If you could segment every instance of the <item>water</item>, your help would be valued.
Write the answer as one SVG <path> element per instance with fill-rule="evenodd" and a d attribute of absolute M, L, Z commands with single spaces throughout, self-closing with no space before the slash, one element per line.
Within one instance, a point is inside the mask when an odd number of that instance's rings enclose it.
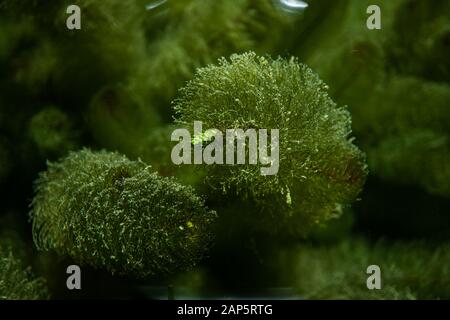
<path fill-rule="evenodd" d="M 155 0 L 145 6 L 146 10 L 152 10 L 156 9 L 161 6 L 165 4 L 168 1 L 166 0 Z"/>
<path fill-rule="evenodd" d="M 277 8 L 278 8 L 282 11 L 291 14 L 295 14 L 302 13 L 309 5 L 305 1 L 295 0 L 274 0 L 274 2 Z"/>

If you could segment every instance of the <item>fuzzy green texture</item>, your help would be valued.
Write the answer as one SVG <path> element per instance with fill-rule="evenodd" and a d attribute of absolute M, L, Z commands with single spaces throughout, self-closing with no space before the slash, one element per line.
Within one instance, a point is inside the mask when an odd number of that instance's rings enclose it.
<path fill-rule="evenodd" d="M 134 158 L 141 155 L 135 151 L 152 139 L 146 135 L 150 129 L 155 128 L 162 122 L 170 122 L 173 114 L 170 104 L 185 81 L 191 79 L 197 68 L 213 62 L 220 57 L 257 47 L 265 51 L 273 47 L 282 31 L 287 29 L 291 24 L 285 21 L 282 16 L 274 10 L 270 1 L 239 0 L 233 1 L 194 0 L 174 0 L 163 4 L 160 8 L 151 10 L 143 17 L 139 16 L 147 34 L 148 52 L 140 61 L 140 68 L 130 73 L 126 80 L 115 86 L 106 86 L 91 99 L 88 115 L 90 129 L 97 143 L 112 150 L 116 150 Z"/>
<path fill-rule="evenodd" d="M 449 138 L 445 135 L 436 133 L 431 130 L 411 130 L 405 134 L 384 139 L 378 146 L 369 150 L 369 159 L 370 166 L 376 174 L 386 180 L 407 185 L 416 184 L 421 186 L 431 193 L 449 197 L 450 193 L 450 147 Z M 405 157 L 409 160 L 405 162 Z M 426 153 L 426 157 L 422 156 Z"/>
<path fill-rule="evenodd" d="M 36 145 L 40 153 L 45 156 L 58 156 L 76 148 L 77 144 L 77 138 L 73 128 L 73 125 L 68 115 L 56 107 L 51 106 L 43 109 L 33 116 L 29 123 L 28 130 L 29 135 L 34 144 Z"/>
<path fill-rule="evenodd" d="M 299 22 L 299 33 L 305 36 L 294 51 L 327 82 L 331 84 L 330 94 L 338 103 L 347 105 L 352 115 L 354 133 L 360 142 L 361 149 L 369 154 L 369 167 L 373 175 L 385 181 L 420 187 L 430 193 L 448 197 L 450 175 L 445 162 L 449 155 L 449 121 L 448 102 L 450 98 L 448 37 L 450 28 L 450 4 L 442 0 L 432 4 L 425 0 L 378 1 L 374 3 L 369 1 L 351 0 L 332 5 L 340 8 L 322 23 L 313 26 L 314 17 Z M 379 4 L 382 14 L 382 30 L 370 30 L 366 28 L 367 15 L 365 10 L 369 4 Z M 320 15 L 328 5 L 328 1 L 319 1 L 311 5 L 312 12 Z M 319 36 L 321 41 L 314 41 Z"/>
<path fill-rule="evenodd" d="M 20 87 L 24 91 L 20 92 L 24 97 L 30 94 L 36 94 L 43 89 L 57 66 L 57 62 L 55 58 L 55 48 L 46 35 L 35 31 L 39 27 L 35 17 L 29 15 L 21 16 L 20 18 L 16 15 L 4 15 L 0 7 L 0 63 L 3 75 L 2 82 L 8 79 L 7 83 L 1 83 L 10 91 L 14 92 L 14 86 Z M 4 96 L 11 94 L 5 92 Z"/>
<path fill-rule="evenodd" d="M 287 222 L 285 228 L 300 229 L 312 223 L 318 223 L 340 215 L 341 206 L 353 201 L 361 190 L 365 180 L 366 172 L 365 158 L 362 152 L 352 143 L 350 115 L 344 107 L 338 107 L 327 95 L 328 86 L 320 80 L 313 71 L 293 58 L 288 60 L 280 58 L 275 60 L 258 56 L 254 53 L 250 52 L 240 55 L 232 55 L 230 60 L 220 59 L 219 64 L 199 69 L 193 80 L 180 90 L 180 96 L 176 101 L 177 122 L 184 126 L 192 128 L 194 121 L 202 121 L 204 130 L 214 128 L 224 133 L 227 129 L 280 129 L 279 171 L 276 175 L 262 176 L 260 172 L 261 164 L 253 165 L 249 164 L 232 166 L 211 165 L 205 167 L 209 184 L 228 193 L 236 192 L 241 198 L 254 200 L 265 208 L 270 207 L 277 211 L 276 220 Z"/>
<path fill-rule="evenodd" d="M 201 0 L 172 0 L 156 10 L 145 10 L 149 2 L 142 0 L 123 1 L 111 0 L 98 1 L 92 0 L 62 0 L 49 2 L 41 1 L 31 2 L 2 0 L 0 6 L 7 9 L 5 41 L 0 43 L 0 59 L 4 54 L 6 62 L 13 61 L 13 84 L 25 89 L 34 96 L 50 91 L 66 109 L 87 109 L 88 129 L 99 146 L 118 151 L 134 158 L 136 145 L 146 139 L 144 132 L 159 124 L 159 118 L 170 122 L 172 113 L 170 103 L 184 82 L 191 78 L 197 68 L 222 56 L 256 47 L 269 52 L 279 40 L 281 33 L 291 25 L 274 9 L 270 0 L 249 0 L 227 1 Z M 82 30 L 68 30 L 65 25 L 67 17 L 66 8 L 70 5 L 78 5 L 81 10 Z M 105 94 L 110 96 L 112 91 L 119 99 L 112 107 L 103 100 Z M 23 31 L 11 26 L 22 25 Z"/>
<path fill-rule="evenodd" d="M 129 160 L 120 154 L 103 151 L 95 152 L 84 149 L 78 152 L 72 152 L 59 163 L 50 163 L 46 172 L 42 173 L 36 184 L 36 193 L 31 214 L 35 244 L 41 250 L 53 250 L 62 255 L 69 255 L 79 263 L 104 268 L 115 274 L 124 274 L 142 277 L 188 268 L 196 264 L 203 255 L 211 239 L 211 225 L 215 218 L 215 212 L 207 209 L 200 198 L 196 196 L 191 188 L 183 186 L 171 179 L 158 176 L 143 162 Z"/>
<path fill-rule="evenodd" d="M 142 102 L 142 94 L 135 92 L 129 83 L 110 86 L 106 86 L 96 94 L 91 100 L 85 118 L 95 142 L 105 148 L 123 153 L 129 157 L 136 158 L 141 156 L 139 150 L 147 138 L 148 134 L 160 124 L 160 117 L 157 112 Z"/>
<path fill-rule="evenodd" d="M 154 169 L 162 176 L 175 176 L 178 180 L 184 184 L 200 187 L 205 173 L 198 170 L 193 166 L 180 166 L 173 163 L 171 159 L 171 154 L 172 148 L 176 145 L 176 141 L 171 141 L 171 133 L 179 127 L 173 124 L 158 127 L 151 131 L 136 150 L 136 153 L 140 159 L 151 164 Z M 204 190 L 197 188 L 200 194 L 206 194 L 206 190 Z"/>
<path fill-rule="evenodd" d="M 289 249 L 284 249 L 280 255 L 282 268 L 279 273 L 286 275 L 286 279 L 296 287 L 299 294 L 308 299 L 450 299 L 450 271 L 448 267 L 450 259 L 450 249 L 448 244 L 442 244 L 437 247 L 427 246 L 420 242 L 387 244 L 382 242 L 372 245 L 360 240 L 346 240 L 337 245 L 313 247 L 313 246 L 302 245 Z M 381 290 L 369 290 L 366 285 L 366 280 L 371 275 L 366 273 L 366 268 L 371 265 L 379 265 L 381 272 Z"/>
<path fill-rule="evenodd" d="M 88 284 L 80 293 L 82 299 L 95 294 L 95 285 L 112 296 L 123 297 L 140 285 L 173 284 L 178 299 L 186 286 L 188 297 L 209 296 L 216 290 L 257 293 L 279 285 L 279 277 L 287 276 L 282 286 L 297 287 L 299 295 L 306 298 L 449 299 L 448 246 L 437 242 L 450 240 L 450 115 L 448 105 L 450 98 L 450 2 L 442 0 L 309 0 L 307 9 L 285 11 L 281 0 L 0 0 L 0 185 L 3 198 L 0 207 L 0 237 L 20 231 L 8 247 L 0 245 L 0 263 L 8 262 L 7 273 L 0 264 L 0 296 L 9 298 L 18 291 L 33 296 L 38 290 L 17 288 L 17 284 L 36 281 L 25 268 L 26 264 L 45 275 L 56 299 L 68 297 L 64 285 L 65 265 L 56 262 L 56 253 L 71 258 L 78 264 L 91 265 L 103 271 L 85 270 L 83 278 Z M 215 166 L 175 165 L 169 157 L 175 143 L 169 140 L 174 128 L 192 128 L 193 120 L 202 120 L 205 128 L 282 128 L 279 175 L 262 177 L 258 165 Z M 116 153 L 81 151 L 51 165 L 38 181 L 32 214 L 36 244 L 47 251 L 35 259 L 31 243 L 18 241 L 28 230 L 23 205 L 29 202 L 32 181 L 45 166 L 45 159 L 53 160 L 83 146 L 120 152 L 133 162 Z M 383 291 L 365 289 L 367 265 L 381 265 Z M 73 4 L 81 6 L 81 30 L 66 29 L 67 7 Z M 376 4 L 381 8 L 381 30 L 367 29 L 367 6 Z M 172 102 L 180 89 L 193 77 L 175 104 L 188 120 L 174 123 Z M 212 236 L 215 244 L 199 268 L 184 271 L 203 256 Z M 108 270 L 118 275 L 155 278 L 125 281 L 124 287 L 109 289 L 125 279 L 109 275 Z M 280 250 L 284 256 L 281 270 L 272 270 L 268 265 Z M 366 176 L 365 160 L 371 172 L 363 193 L 358 194 Z M 295 56 L 294 60 L 262 58 L 258 55 Z M 219 215 L 212 226 L 213 216 L 193 190 Z M 364 236 L 367 242 L 353 240 L 353 231 Z M 215 66 L 207 66 L 233 54 L 238 55 Z M 298 239 L 299 234 L 315 245 L 309 247 L 302 242 Z M 367 161 L 353 144 L 367 154 Z M 388 241 L 373 245 L 380 237 Z M 188 208 L 198 213 L 191 218 Z M 409 242 L 395 244 L 398 238 Z M 310 67 L 317 76 L 296 60 Z"/>
<path fill-rule="evenodd" d="M 178 88 L 182 86 L 185 81 L 191 79 L 197 68 L 213 62 L 221 56 L 227 56 L 232 53 L 245 51 L 256 47 L 266 52 L 274 47 L 282 32 L 288 28 L 289 24 L 280 13 L 276 11 L 269 0 L 241 0 L 233 1 L 193 0 L 183 1 L 169 1 L 169 14 L 172 9 L 173 22 L 168 24 L 160 37 L 150 44 L 148 64 L 143 67 L 137 86 L 148 85 L 150 91 L 151 99 L 163 113 L 170 115 L 170 102 L 176 95 Z M 176 10 L 182 4 L 183 10 Z"/>
<path fill-rule="evenodd" d="M 2 240 L 0 244 L 0 300 L 40 300 L 49 299 L 50 295 L 46 286 L 46 281 L 42 278 L 34 276 L 30 267 L 24 267 L 22 262 L 13 252 L 10 245 L 6 242 Z"/>
<path fill-rule="evenodd" d="M 450 98 L 450 88 L 448 84 L 432 82 L 409 77 L 392 77 L 390 81 L 376 90 L 366 105 L 369 109 L 355 111 L 355 117 L 361 121 L 356 130 L 364 132 L 364 147 L 371 156 L 369 162 L 374 174 L 388 181 L 394 181 L 411 185 L 417 185 L 431 193 L 450 197 L 450 174 L 448 162 L 450 155 L 450 132 L 448 124 L 450 120 L 450 114 L 448 110 L 448 102 Z"/>
<path fill-rule="evenodd" d="M 145 59 L 146 45 L 142 25 L 145 11 L 141 9 L 140 1 L 116 1 L 112 0 L 102 1 L 89 0 L 77 1 L 69 1 L 65 0 L 47 4 L 49 14 L 38 18 L 48 29 L 49 40 L 55 48 L 55 58 L 58 62 L 59 68 L 55 69 L 52 75 L 52 83 L 56 91 L 68 97 L 73 97 L 77 102 L 82 98 L 87 98 L 105 85 L 122 81 L 137 69 L 141 61 Z M 65 27 L 67 17 L 66 8 L 73 4 L 80 6 L 82 14 L 82 29 L 76 32 L 65 29 L 57 30 L 53 25 L 60 25 Z M 73 52 L 77 52 L 77 59 L 71 59 Z M 76 93 L 72 88 L 77 88 Z"/>
<path fill-rule="evenodd" d="M 389 58 L 397 72 L 403 73 L 420 77 L 429 80 L 448 83 L 450 80 L 450 60 L 449 56 L 450 46 L 450 3 L 447 1 L 437 1 L 432 4 L 429 1 L 423 0 L 400 1 L 401 5 L 395 13 L 395 20 L 392 26 L 392 34 L 386 47 Z"/>

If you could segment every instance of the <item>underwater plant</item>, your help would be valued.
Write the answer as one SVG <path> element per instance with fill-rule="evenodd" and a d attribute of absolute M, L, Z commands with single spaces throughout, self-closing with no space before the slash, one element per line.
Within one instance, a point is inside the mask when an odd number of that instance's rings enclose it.
<path fill-rule="evenodd" d="M 433 246 L 419 241 L 406 243 L 402 242 L 388 243 L 382 241 L 374 244 L 370 244 L 362 239 L 353 239 L 326 246 L 322 245 L 313 246 L 305 244 L 283 249 L 279 256 L 280 274 L 285 275 L 285 281 L 291 282 L 302 297 L 310 299 L 442 299 L 449 299 L 450 287 L 450 275 L 448 267 L 450 252 L 448 243 Z M 368 276 L 366 270 L 369 265 L 378 265 L 381 273 L 381 290 L 369 290 L 366 283 Z"/>
<path fill-rule="evenodd" d="M 72 152 L 60 162 L 48 164 L 48 168 L 36 182 L 36 193 L 30 214 L 33 224 L 33 236 L 36 246 L 42 250 L 53 250 L 62 255 L 70 256 L 78 263 L 106 269 L 112 273 L 143 277 L 188 268 L 196 264 L 203 255 L 211 239 L 211 226 L 216 216 L 215 212 L 207 209 L 200 198 L 196 196 L 191 188 L 180 185 L 172 178 L 161 177 L 154 173 L 149 166 L 142 162 L 129 160 L 120 154 L 103 151 L 95 152 L 85 149 L 77 152 Z"/>
<path fill-rule="evenodd" d="M 449 299 L 448 244 L 450 237 L 450 116 L 448 105 L 450 98 L 450 1 L 415 0 L 313 0 L 101 0 L 0 0 L 0 215 L 0 232 L 18 232 L 26 251 L 17 250 L 15 243 L 0 241 L 0 298 L 23 299 L 54 298 L 161 298 L 158 287 L 176 286 L 177 296 L 201 297 L 263 293 L 282 287 L 294 297 L 317 299 Z M 174 130 L 187 130 L 187 149 L 195 164 L 180 164 L 171 157 L 181 140 L 174 139 Z M 366 266 L 376 263 L 381 266 L 383 290 L 370 291 L 366 286 Z M 83 290 L 72 290 L 66 285 L 67 263 L 81 265 Z M 227 131 L 258 132 L 257 138 L 233 139 L 233 146 L 224 143 Z M 369 6 L 374 4 L 380 8 L 380 29 L 368 28 Z M 80 29 L 68 27 L 68 7 L 79 6 Z M 48 291 L 42 278 L 33 277 L 26 265 L 47 278 Z M 215 161 L 228 146 L 232 157 Z M 207 131 L 195 132 L 195 124 L 201 122 Z M 22 214 L 32 200 L 29 216 Z M 203 164 L 194 160 L 198 151 Z"/>
<path fill-rule="evenodd" d="M 64 154 L 70 150 L 76 149 L 78 141 L 71 122 L 69 116 L 56 107 L 51 106 L 43 109 L 33 116 L 30 121 L 28 128 L 28 131 L 30 138 L 36 146 L 39 151 L 45 158 L 49 158 Z"/>
<path fill-rule="evenodd" d="M 450 97 L 450 88 L 448 80 L 448 59 L 441 56 L 449 52 L 448 43 L 450 5 L 445 1 L 438 1 L 434 6 L 423 0 L 379 1 L 382 8 L 382 29 L 379 33 L 368 30 L 365 25 L 365 9 L 371 1 L 353 0 L 332 4 L 340 9 L 329 13 L 330 17 L 320 24 L 312 25 L 314 14 L 298 24 L 299 32 L 302 36 L 307 29 L 312 36 L 308 36 L 292 48 L 300 58 L 317 72 L 324 81 L 331 84 L 330 96 L 340 104 L 347 105 L 351 113 L 354 134 L 358 139 L 360 148 L 368 154 L 368 164 L 373 176 L 388 182 L 420 187 L 430 193 L 449 197 L 448 170 L 449 124 L 448 102 Z M 320 14 L 329 1 L 320 1 L 310 6 L 315 14 Z M 321 42 L 312 41 L 320 36 Z"/>
<path fill-rule="evenodd" d="M 341 207 L 353 201 L 361 190 L 365 180 L 366 170 L 364 154 L 352 143 L 349 112 L 343 107 L 338 107 L 327 94 L 328 86 L 310 69 L 293 58 L 289 60 L 280 58 L 273 60 L 250 52 L 239 55 L 232 55 L 230 60 L 220 59 L 219 64 L 199 69 L 193 80 L 189 81 L 175 101 L 176 120 L 182 127 L 189 127 L 196 121 L 202 121 L 205 128 L 215 128 L 221 132 L 231 129 L 268 129 L 279 129 L 279 169 L 276 175 L 267 176 L 261 175 L 262 164 L 224 165 L 206 165 L 201 168 L 206 171 L 206 184 L 226 194 L 236 194 L 242 199 L 249 199 L 265 210 L 272 208 L 273 215 L 265 215 L 275 220 L 268 224 L 271 229 L 276 229 L 279 224 L 284 231 L 291 228 L 295 232 L 304 231 L 309 225 L 319 223 L 340 215 Z"/>
<path fill-rule="evenodd" d="M 43 278 L 34 276 L 30 267 L 24 267 L 23 262 L 14 253 L 11 246 L 7 240 L 3 239 L 0 242 L 0 300 L 38 300 L 49 299 L 50 295 L 46 286 L 46 282 Z"/>
<path fill-rule="evenodd" d="M 168 16 L 173 9 L 172 18 L 156 41 L 150 43 L 149 56 L 148 62 L 136 79 L 136 85 L 142 87 L 142 84 L 146 84 L 153 102 L 167 119 L 173 114 L 170 105 L 171 100 L 176 97 L 178 89 L 183 86 L 185 81 L 191 79 L 197 68 L 212 63 L 222 56 L 227 56 L 233 53 L 256 49 L 270 53 L 271 48 L 275 47 L 280 35 L 292 25 L 273 6 L 271 1 L 250 0 L 226 1 L 202 0 L 190 0 L 188 1 L 168 1 Z M 176 8 L 183 4 L 182 11 Z"/>

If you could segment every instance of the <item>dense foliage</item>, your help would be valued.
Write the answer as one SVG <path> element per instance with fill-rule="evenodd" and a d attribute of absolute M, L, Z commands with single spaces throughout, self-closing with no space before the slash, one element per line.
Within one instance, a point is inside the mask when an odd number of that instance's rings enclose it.
<path fill-rule="evenodd" d="M 450 40 L 450 1 L 440 0 L 339 0 L 289 1 L 279 0 L 33 0 L 0 0 L 0 231 L 17 235 L 0 246 L 0 298 L 35 299 L 66 297 L 65 272 L 68 264 L 82 265 L 83 291 L 72 290 L 73 297 L 143 297 L 157 297 L 152 288 L 173 283 L 199 295 L 257 294 L 269 288 L 290 286 L 292 295 L 308 298 L 409 299 L 449 299 L 448 248 L 450 237 Z M 204 129 L 280 129 L 279 169 L 276 175 L 260 175 L 263 164 L 217 165 L 175 165 L 171 159 L 173 130 L 183 127 L 192 131 L 193 121 L 202 121 Z M 365 287 L 369 263 L 381 266 L 383 290 L 370 291 Z M 67 6 L 74 4 L 81 8 L 81 30 L 66 28 Z M 381 7 L 381 30 L 369 30 L 366 25 L 369 4 Z M 191 146 L 213 142 L 212 136 L 192 136 Z M 48 291 L 41 278 L 33 277 L 26 265 L 47 278 Z"/>

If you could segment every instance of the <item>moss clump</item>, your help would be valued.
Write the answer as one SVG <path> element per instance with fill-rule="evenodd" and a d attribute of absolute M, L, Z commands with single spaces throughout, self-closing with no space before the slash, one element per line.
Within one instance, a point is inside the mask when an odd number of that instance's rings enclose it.
<path fill-rule="evenodd" d="M 385 180 L 404 185 L 419 185 L 425 189 L 430 193 L 450 197 L 450 142 L 447 136 L 443 134 L 439 134 L 430 130 L 416 130 L 409 131 L 404 134 L 385 139 L 377 146 L 368 151 L 370 166 L 377 175 Z"/>
<path fill-rule="evenodd" d="M 354 200 L 363 186 L 366 174 L 365 155 L 352 143 L 349 112 L 344 108 L 337 106 L 327 95 L 327 85 L 321 81 L 313 71 L 293 58 L 289 60 L 259 57 L 253 52 L 240 55 L 233 55 L 229 61 L 221 59 L 218 65 L 212 65 L 198 70 L 196 76 L 180 91 L 180 95 L 175 104 L 178 124 L 191 129 L 194 121 L 202 121 L 204 128 L 214 128 L 224 132 L 228 129 L 279 129 L 279 170 L 276 175 L 262 176 L 260 170 L 262 166 L 249 164 L 232 166 L 214 165 L 204 166 L 207 172 L 207 183 L 228 194 L 236 193 L 243 199 L 250 199 L 261 205 L 263 209 L 272 208 L 276 219 L 268 224 L 272 228 L 281 223 L 284 228 L 296 230 L 305 229 L 310 223 L 318 223 L 339 215 L 343 204 L 347 204 Z"/>
<path fill-rule="evenodd" d="M 153 132 L 155 127 L 161 122 L 157 112 L 141 101 L 142 95 L 133 91 L 129 84 L 122 84 L 113 86 L 106 86 L 95 95 L 90 102 L 88 110 L 86 114 L 86 119 L 91 133 L 96 143 L 102 147 L 118 151 L 130 157 L 136 158 L 140 155 L 138 151 L 149 132 Z"/>
<path fill-rule="evenodd" d="M 283 31 L 287 30 L 290 26 L 282 14 L 275 10 L 270 0 L 249 0 L 227 1 L 201 0 L 176 0 L 168 2 L 168 14 L 171 19 L 159 37 L 155 37 L 154 41 L 149 43 L 149 57 L 135 81 L 137 87 L 146 86 L 151 97 L 149 100 L 153 106 L 157 107 L 165 117 L 166 120 L 171 120 L 172 111 L 169 107 L 179 88 L 194 75 L 196 69 L 214 61 L 222 56 L 227 56 L 235 52 L 241 52 L 256 48 L 268 53 L 275 47 Z"/>
<path fill-rule="evenodd" d="M 57 163 L 50 163 L 46 172 L 42 173 L 36 184 L 36 193 L 31 214 L 35 244 L 40 249 L 47 250 L 52 249 L 62 255 L 69 255 L 80 264 L 85 263 L 95 267 L 103 267 L 114 273 L 131 275 L 142 277 L 187 268 L 195 265 L 202 256 L 211 239 L 210 228 L 216 214 L 205 207 L 201 199 L 195 195 L 192 189 L 181 185 L 171 179 L 158 176 L 145 163 L 128 160 L 125 156 L 104 151 L 94 152 L 85 149 L 78 152 L 72 152 L 64 159 Z"/>
<path fill-rule="evenodd" d="M 387 45 L 388 56 L 397 72 L 403 73 L 420 77 L 429 80 L 446 82 L 450 81 L 450 61 L 448 54 L 450 47 L 450 22 L 448 18 L 450 11 L 450 3 L 447 1 L 437 1 L 432 4 L 428 1 L 424 0 L 410 0 L 408 1 L 402 1 L 402 4 L 395 13 L 395 21 L 392 27 L 392 35 Z"/>
<path fill-rule="evenodd" d="M 40 153 L 45 156 L 56 156 L 61 155 L 71 150 L 76 148 L 77 142 L 76 134 L 73 129 L 73 125 L 68 115 L 59 109 L 51 106 L 41 110 L 31 118 L 28 129 L 30 138 L 37 147 Z"/>
<path fill-rule="evenodd" d="M 450 96 L 448 46 L 450 5 L 443 1 L 433 4 L 428 1 L 420 0 L 378 1 L 382 12 L 382 32 L 367 29 L 365 22 L 367 18 L 366 9 L 371 1 L 351 0 L 334 4 L 336 9 L 327 14 L 328 18 L 315 25 L 317 15 L 322 15 L 330 1 L 319 1 L 311 5 L 311 15 L 298 24 L 299 34 L 305 37 L 292 49 L 327 82 L 331 84 L 330 94 L 338 103 L 347 105 L 352 115 L 354 133 L 359 139 L 361 149 L 367 152 L 372 175 L 386 182 L 420 187 L 429 193 L 448 196 L 448 171 L 444 162 L 448 158 L 449 124 L 448 100 Z"/>
<path fill-rule="evenodd" d="M 49 299 L 49 293 L 46 285 L 46 281 L 42 278 L 38 278 L 33 275 L 30 267 L 25 268 L 19 258 L 13 253 L 10 245 L 6 242 L 3 239 L 0 244 L 0 300 L 36 300 Z"/>
<path fill-rule="evenodd" d="M 449 244 L 443 244 L 436 248 L 425 245 L 419 242 L 386 244 L 381 242 L 372 246 L 363 241 L 357 240 L 348 240 L 336 245 L 317 247 L 302 245 L 284 251 L 281 255 L 284 268 L 281 273 L 287 275 L 287 280 L 294 285 L 302 296 L 309 299 L 450 299 L 450 273 L 448 267 L 450 256 Z M 381 290 L 369 290 L 366 285 L 366 281 L 369 276 L 366 272 L 367 267 L 374 264 L 379 266 L 381 271 Z"/>

